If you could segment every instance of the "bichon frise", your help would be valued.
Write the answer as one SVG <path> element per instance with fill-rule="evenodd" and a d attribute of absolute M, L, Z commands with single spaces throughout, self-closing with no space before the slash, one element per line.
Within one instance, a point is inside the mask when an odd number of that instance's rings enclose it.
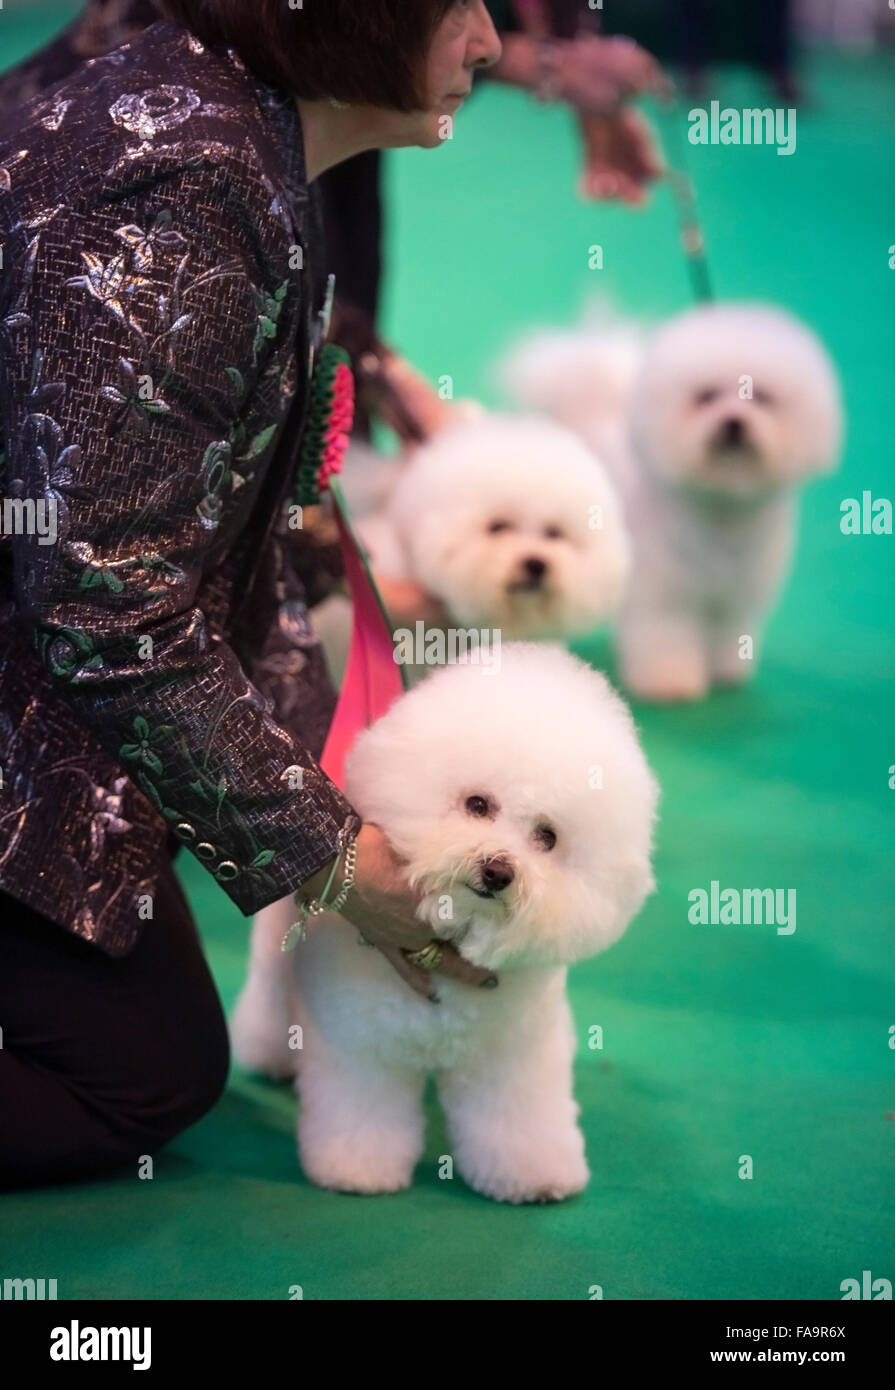
<path fill-rule="evenodd" d="M 795 542 L 798 485 L 835 466 L 841 441 L 840 392 L 835 368 L 814 333 L 789 314 L 772 306 L 722 303 L 692 309 L 667 322 L 647 343 L 638 369 L 631 370 L 631 339 L 622 335 L 617 376 L 628 383 L 626 411 L 614 409 L 624 390 L 607 400 L 592 389 L 594 354 L 613 354 L 616 332 L 546 336 L 523 347 L 503 374 L 523 400 L 550 410 L 599 449 L 621 493 L 635 557 L 617 626 L 622 676 L 629 691 L 646 700 L 684 700 L 702 697 L 712 685 L 743 682 L 754 672 L 762 628 L 785 579 Z"/>
<path fill-rule="evenodd" d="M 364 948 L 355 929 L 339 917 L 321 917 L 292 955 L 279 948 L 296 911 L 288 900 L 267 909 L 255 920 L 249 977 L 236 1008 L 232 1027 L 235 1056 L 248 1069 L 297 1078 L 299 1155 L 306 1177 L 325 1188 L 364 1193 L 392 1192 L 408 1186 L 424 1146 L 423 1093 L 427 1075 L 434 1072 L 447 1120 L 454 1166 L 472 1188 L 499 1201 L 559 1200 L 583 1189 L 589 1176 L 573 1093 L 574 1031 L 565 990 L 567 965 L 597 954 L 619 938 L 654 886 L 650 862 L 657 787 L 638 743 L 630 712 L 605 679 L 561 648 L 521 643 L 505 646 L 499 671 L 467 664 L 443 667 L 404 696 L 354 746 L 348 768 L 346 792 L 363 818 L 380 825 L 423 894 L 418 914 L 437 938 L 451 941 L 471 963 L 499 972 L 499 988 L 486 990 L 437 976 L 438 1005 L 415 994 L 378 951 Z M 290 1027 L 302 1046 L 289 1050 Z"/>
<path fill-rule="evenodd" d="M 450 626 L 499 633 L 505 640 L 561 640 L 591 631 L 612 617 L 620 601 L 629 564 L 629 543 L 615 489 L 600 462 L 576 434 L 547 418 L 484 413 L 445 429 L 413 454 L 398 478 L 385 507 L 359 520 L 357 530 L 377 574 L 418 584 L 448 610 Z M 315 609 L 314 624 L 323 641 L 335 681 L 341 680 L 350 632 L 343 599 L 336 597 Z"/>

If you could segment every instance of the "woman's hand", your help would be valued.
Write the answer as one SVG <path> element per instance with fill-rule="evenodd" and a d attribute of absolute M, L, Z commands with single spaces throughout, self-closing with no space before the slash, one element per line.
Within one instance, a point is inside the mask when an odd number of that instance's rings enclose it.
<path fill-rule="evenodd" d="M 435 993 L 430 973 L 410 963 L 403 952 L 420 950 L 432 940 L 431 929 L 420 922 L 415 915 L 418 897 L 407 885 L 404 865 L 393 850 L 379 827 L 368 823 L 362 827 L 357 842 L 357 861 L 354 887 L 341 914 L 360 930 L 365 939 L 381 951 L 400 975 L 418 992 L 433 1000 Z M 491 972 L 471 965 L 448 943 L 442 943 L 443 955 L 438 968 L 440 972 L 474 986 L 481 986 L 497 979 Z"/>
<path fill-rule="evenodd" d="M 420 922 L 415 915 L 419 899 L 407 883 L 404 864 L 393 851 L 381 829 L 370 823 L 364 823 L 358 836 L 354 886 L 339 914 L 360 930 L 366 941 L 379 949 L 393 967 L 412 988 L 435 1003 L 437 996 L 431 974 L 408 961 L 404 953 L 422 949 L 433 939 L 431 929 Z M 443 954 L 438 967 L 439 972 L 476 987 L 496 985 L 497 979 L 492 972 L 470 965 L 448 942 L 441 942 Z M 303 896 L 311 896 L 322 891 L 329 869 L 322 870 L 303 886 Z"/>
<path fill-rule="evenodd" d="M 376 411 L 385 424 L 394 430 L 405 447 L 411 447 L 432 436 L 453 422 L 453 408 L 450 402 L 443 400 L 425 377 L 404 358 L 392 350 L 379 359 L 379 370 L 375 377 Z"/>
<path fill-rule="evenodd" d="M 418 584 L 412 581 L 397 580 L 374 572 L 376 584 L 391 621 L 397 627 L 409 627 L 421 618 L 425 623 L 440 624 L 449 622 L 447 611 L 439 601 L 433 597 Z"/>
<path fill-rule="evenodd" d="M 573 106 L 581 115 L 612 114 L 626 99 L 647 93 L 661 94 L 669 91 L 670 83 L 656 59 L 632 40 L 624 37 L 604 37 L 589 35 L 557 44 L 558 61 L 556 81 L 558 98 Z"/>
<path fill-rule="evenodd" d="M 634 206 L 640 205 L 646 200 L 646 185 L 660 176 L 663 168 L 655 140 L 649 125 L 638 110 L 624 106 L 612 116 L 590 116 L 579 114 L 584 149 L 585 163 L 579 186 L 581 196 L 594 199 L 617 199 Z"/>

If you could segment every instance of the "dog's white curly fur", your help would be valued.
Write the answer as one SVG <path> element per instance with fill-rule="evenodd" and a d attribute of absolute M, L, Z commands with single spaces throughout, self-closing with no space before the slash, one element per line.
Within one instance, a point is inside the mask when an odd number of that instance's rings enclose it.
<path fill-rule="evenodd" d="M 640 748 L 629 711 L 604 678 L 558 647 L 510 643 L 496 672 L 470 665 L 441 668 L 401 699 L 357 741 L 348 766 L 346 793 L 364 818 L 382 827 L 423 894 L 419 915 L 437 938 L 453 941 L 469 961 L 499 972 L 499 987 L 488 991 L 435 975 L 440 1004 L 418 997 L 378 952 L 360 944 L 357 931 L 337 916 L 320 919 L 294 954 L 282 956 L 279 945 L 295 911 L 287 901 L 267 909 L 255 920 L 249 977 L 232 1018 L 234 1052 L 241 1065 L 278 1077 L 297 1072 L 299 1154 L 305 1174 L 320 1186 L 354 1192 L 390 1192 L 408 1186 L 423 1148 L 423 1088 L 428 1073 L 435 1073 L 456 1169 L 474 1189 L 498 1201 L 555 1201 L 582 1190 L 589 1176 L 571 1080 L 575 1037 L 565 990 L 566 966 L 601 952 L 621 935 L 654 886 L 650 861 L 658 789 Z M 512 881 L 490 898 L 480 896 L 482 865 L 498 859 L 512 868 Z M 302 1048 L 289 1050 L 289 1027 L 302 1028 Z M 488 814 L 471 814 L 468 798 L 483 798 Z"/>
<path fill-rule="evenodd" d="M 786 577 L 794 545 L 798 487 L 812 475 L 833 470 L 841 446 L 842 420 L 838 379 L 830 357 L 811 330 L 783 310 L 762 304 L 721 303 L 694 308 L 668 321 L 639 349 L 637 329 L 619 324 L 537 336 L 518 347 L 503 366 L 502 379 L 522 402 L 548 410 L 597 448 L 620 490 L 635 556 L 617 627 L 623 682 L 636 696 L 655 700 L 695 699 L 715 684 L 743 682 L 754 672 L 762 628 Z M 751 658 L 742 659 L 741 638 L 752 638 Z"/>
<path fill-rule="evenodd" d="M 445 606 L 452 626 L 500 631 L 504 640 L 561 640 L 593 630 L 615 615 L 629 568 L 629 542 L 615 488 L 595 453 L 572 431 L 545 417 L 483 412 L 447 428 L 417 450 L 394 477 L 386 503 L 358 520 L 357 530 L 377 572 L 397 580 L 413 580 Z M 313 616 L 336 684 L 341 681 L 350 634 L 350 611 L 344 598 L 336 597 L 317 607 Z M 348 458 L 345 478 L 370 465 L 369 455 Z"/>

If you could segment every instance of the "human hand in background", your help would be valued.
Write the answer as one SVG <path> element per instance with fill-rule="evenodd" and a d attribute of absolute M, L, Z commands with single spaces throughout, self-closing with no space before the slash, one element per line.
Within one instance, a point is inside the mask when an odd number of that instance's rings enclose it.
<path fill-rule="evenodd" d="M 377 587 L 387 610 L 389 617 L 396 627 L 412 627 L 417 620 L 435 624 L 447 622 L 449 618 L 448 612 L 441 603 L 418 584 L 412 581 L 395 579 L 375 571 L 375 564 L 374 571 Z"/>
<path fill-rule="evenodd" d="M 674 93 L 673 84 L 655 58 L 630 38 L 583 34 L 571 39 L 552 39 L 542 14 L 529 32 L 504 36 L 504 53 L 490 75 L 498 81 L 520 87 L 554 102 L 563 102 L 572 108 L 580 127 L 584 145 L 584 169 L 578 188 L 583 197 L 617 199 L 635 207 L 645 202 L 646 185 L 662 173 L 662 162 L 654 136 L 645 119 L 629 104 L 634 97 L 650 94 L 667 99 Z"/>
<path fill-rule="evenodd" d="M 623 106 L 613 115 L 605 116 L 578 114 L 584 149 L 584 166 L 579 183 L 579 191 L 583 197 L 591 199 L 617 199 L 634 207 L 646 202 L 648 184 L 663 174 L 663 166 L 656 140 L 648 123 L 639 111 L 629 106 Z"/>
<path fill-rule="evenodd" d="M 405 446 L 410 446 L 434 435 L 451 423 L 453 407 L 450 401 L 442 399 L 429 380 L 398 353 L 390 352 L 382 361 L 383 389 L 378 412 L 381 419 L 394 430 Z M 408 420 L 418 428 L 411 432 L 407 427 Z"/>
<path fill-rule="evenodd" d="M 621 104 L 633 97 L 650 93 L 667 94 L 671 85 L 658 61 L 633 40 L 622 37 L 603 37 L 595 35 L 583 35 L 571 40 L 555 42 L 556 68 L 554 81 L 557 98 L 568 103 L 581 115 L 605 115 L 614 113 Z"/>

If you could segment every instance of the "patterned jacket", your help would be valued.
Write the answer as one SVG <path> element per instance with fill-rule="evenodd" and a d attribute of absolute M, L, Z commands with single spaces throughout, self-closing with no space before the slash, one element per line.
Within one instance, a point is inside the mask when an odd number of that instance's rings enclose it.
<path fill-rule="evenodd" d="M 92 59 L 28 105 L 0 139 L 0 581 L 0 888 L 115 957 L 128 953 L 151 916 L 153 889 L 171 834 L 194 853 L 246 915 L 293 890 L 336 854 L 340 833 L 360 825 L 352 807 L 316 765 L 334 702 L 291 560 L 307 541 L 290 506 L 326 276 L 320 260 L 320 210 L 306 180 L 300 119 L 291 97 L 248 72 L 233 52 L 214 53 L 178 27 L 162 21 L 105 57 Z"/>

